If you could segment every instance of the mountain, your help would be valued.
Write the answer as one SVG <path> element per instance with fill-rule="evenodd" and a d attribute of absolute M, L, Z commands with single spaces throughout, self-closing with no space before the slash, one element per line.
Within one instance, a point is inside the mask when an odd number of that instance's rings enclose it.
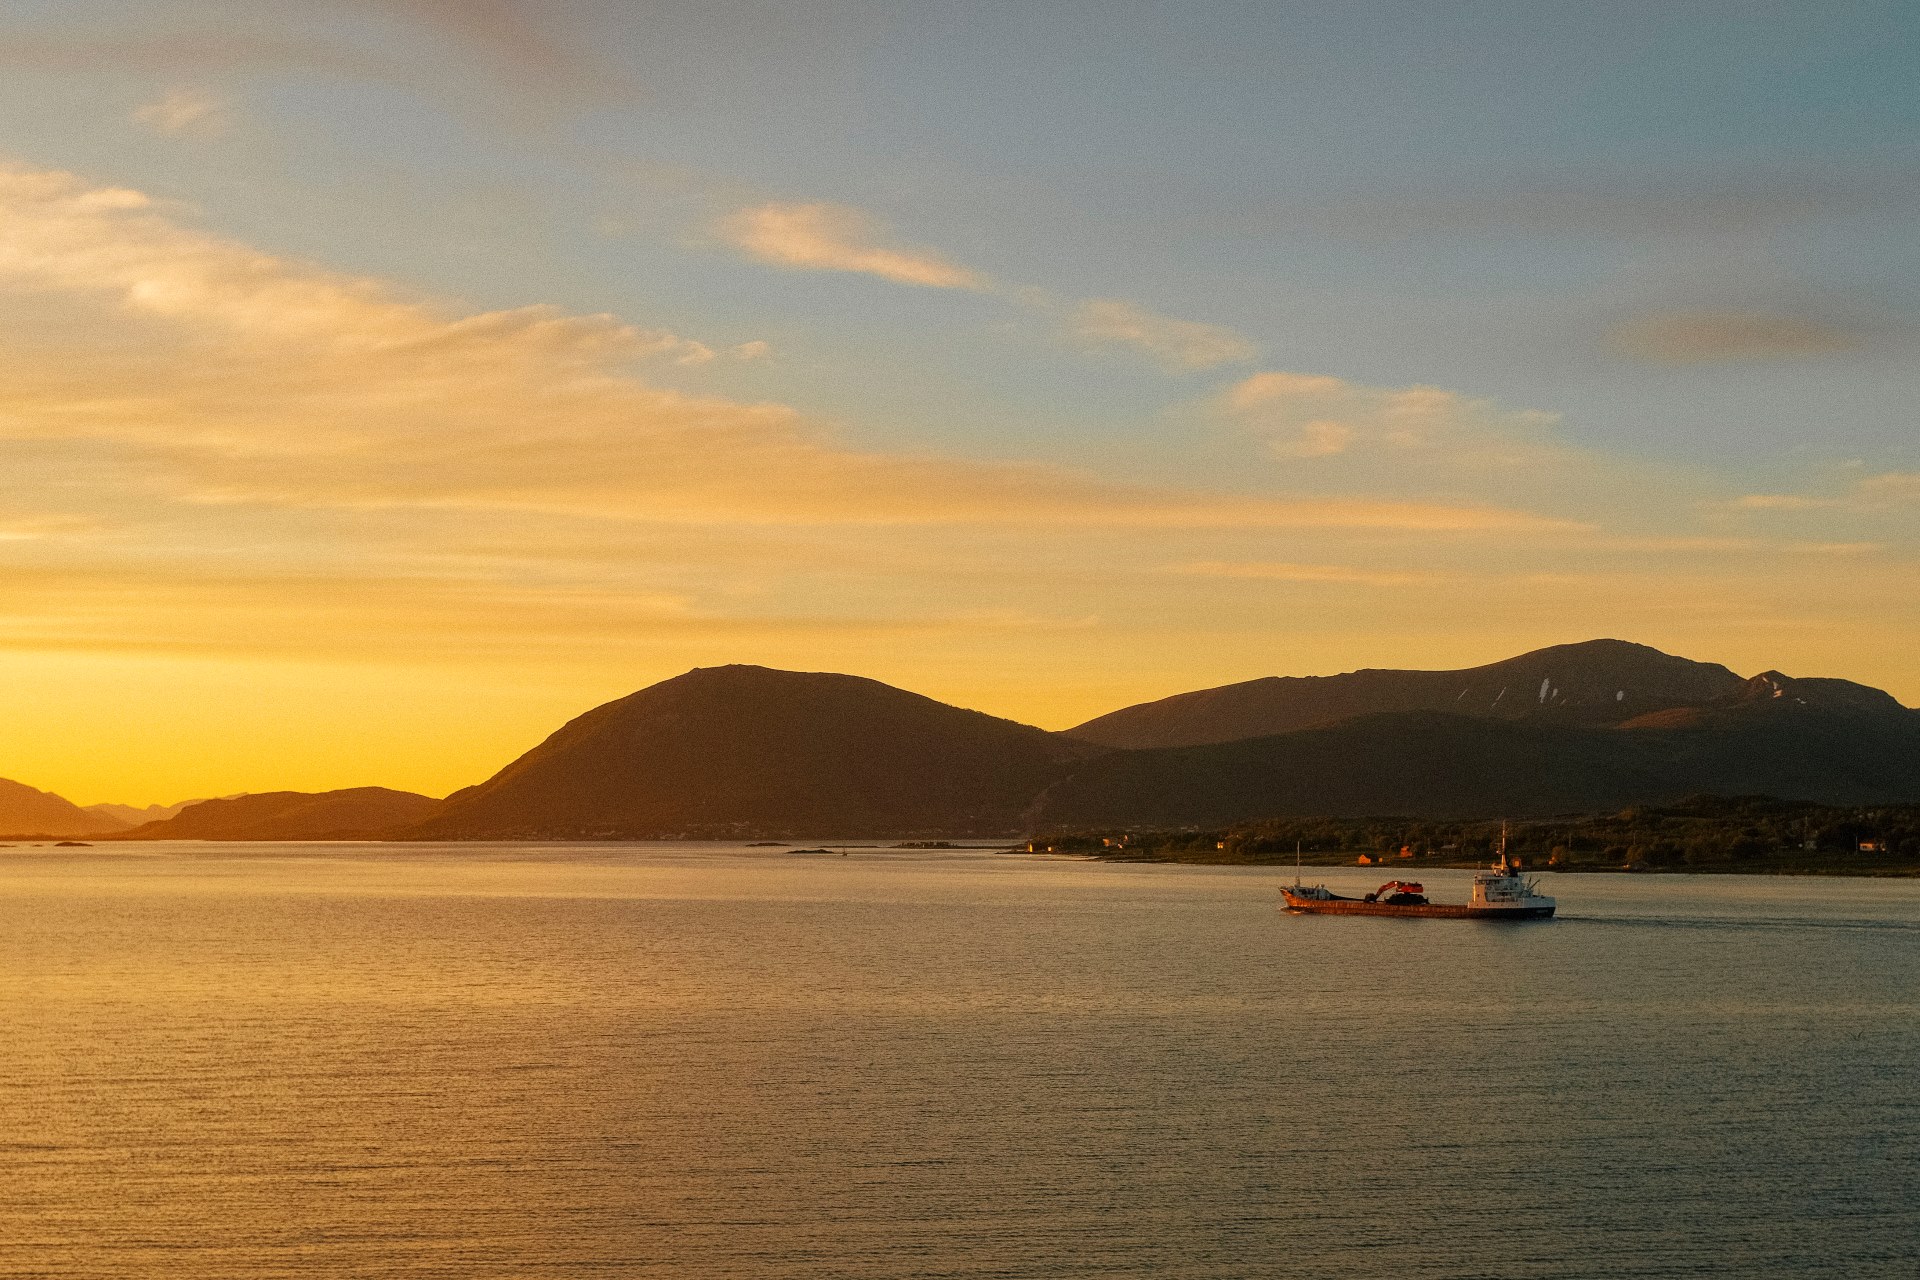
<path fill-rule="evenodd" d="M 1326 677 L 1270 677 L 1178 695 L 1109 713 L 1066 731 L 1069 736 L 1115 748 L 1181 747 L 1262 737 L 1387 712 L 1429 711 L 1507 720 L 1534 719 L 1573 724 L 1617 724 L 1645 714 L 1737 696 L 1746 682 L 1723 666 L 1672 656 L 1647 646 L 1617 640 L 1605 639 L 1545 648 L 1484 666 L 1452 671 L 1367 669 Z"/>
<path fill-rule="evenodd" d="M 1321 727 L 1227 743 L 1116 752 L 1083 766 L 1044 795 L 1035 813 L 1037 827 L 1208 827 L 1261 818 L 1299 816 L 1516 816 L 1615 808 L 1665 792 L 1654 761 L 1625 736 L 1604 728 L 1531 724 L 1427 711 L 1379 713 Z"/>
<path fill-rule="evenodd" d="M 243 795 L 191 803 L 174 818 L 147 823 L 115 838 L 131 840 L 193 840 L 294 841 L 378 838 L 396 829 L 414 824 L 428 816 L 441 802 L 422 795 L 376 787 L 364 787 L 318 793 L 278 792 Z"/>
<path fill-rule="evenodd" d="M 1729 670 L 1615 640 L 1549 648 L 1463 672 L 1361 672 L 1318 680 L 1268 680 L 1144 705 L 1089 723 L 1108 737 L 1214 735 L 1282 718 L 1315 724 L 1230 741 L 1121 750 L 956 708 L 861 677 L 738 666 L 698 669 L 587 712 L 482 785 L 458 792 L 401 838 L 479 839 L 1001 834 L 1043 826 L 1204 826 L 1287 815 L 1522 816 L 1614 809 L 1714 792 L 1844 804 L 1920 799 L 1920 715 L 1868 686 L 1767 672 L 1746 681 Z"/>
<path fill-rule="evenodd" d="M 1046 828 L 1205 827 L 1282 816 L 1526 817 L 1671 803 L 1696 794 L 1751 795 L 1841 805 L 1920 801 L 1920 714 L 1864 684 L 1767 672 L 1751 677 L 1615 640 L 1549 648 L 1462 672 L 1360 671 L 1343 676 L 1247 682 L 1124 709 L 1063 735 L 960 708 L 861 677 L 738 666 L 700 668 L 585 712 L 485 782 L 441 800 L 378 788 L 237 796 L 205 801 L 111 838 L 154 840 L 799 838 L 1000 835 Z M 65 806 L 85 827 L 33 822 L 32 834 L 102 834 L 103 817 Z M 0 783 L 0 801 L 21 792 L 51 814 L 64 800 Z"/>
<path fill-rule="evenodd" d="M 630 838 L 745 835 L 1004 834 L 1022 830 L 1024 810 L 1045 787 L 1099 748 L 854 676 L 737 665 L 697 669 L 588 711 L 484 783 L 451 795 L 442 810 L 406 834 L 419 839 Z"/>
<path fill-rule="evenodd" d="M 86 811 L 113 820 L 124 827 L 138 826 L 153 821 L 161 821 L 175 816 L 188 805 L 198 801 L 188 801 L 173 805 L 162 805 L 156 804 L 143 807 L 106 803 L 86 806 Z"/>
<path fill-rule="evenodd" d="M 1768 672 L 1715 703 L 1648 713 L 1615 725 L 1421 711 L 1384 712 L 1279 735 L 1199 746 L 1120 751 L 1087 762 L 1045 794 L 1033 813 L 1036 825 L 1066 828 L 1094 826 L 1205 827 L 1261 818 L 1295 816 L 1528 817 L 1670 803 L 1696 794 L 1763 795 L 1789 800 L 1848 805 L 1920 801 L 1920 716 L 1885 695 L 1845 681 L 1797 680 Z"/>
<path fill-rule="evenodd" d="M 126 824 L 81 808 L 55 794 L 5 779 L 0 779 L 0 835 L 29 837 L 38 836 L 61 838 L 90 836 L 125 830 Z"/>

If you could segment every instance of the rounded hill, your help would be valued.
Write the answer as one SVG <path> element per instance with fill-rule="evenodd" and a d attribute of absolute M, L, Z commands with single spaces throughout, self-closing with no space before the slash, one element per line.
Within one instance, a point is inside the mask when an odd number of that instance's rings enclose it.
<path fill-rule="evenodd" d="M 1072 762 L 1099 750 L 1030 726 L 951 706 L 867 678 L 736 665 L 693 670 L 584 713 L 486 782 L 451 796 L 438 814 L 408 833 L 415 838 L 652 838 L 762 834 L 909 834 L 927 830 L 997 834 L 1017 831 L 1028 804 Z"/>

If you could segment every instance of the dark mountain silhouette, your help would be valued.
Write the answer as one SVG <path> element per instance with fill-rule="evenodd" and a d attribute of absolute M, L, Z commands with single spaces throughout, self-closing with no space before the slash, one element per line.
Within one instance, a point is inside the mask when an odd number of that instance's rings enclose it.
<path fill-rule="evenodd" d="M 1383 713 L 1274 736 L 1202 746 L 1115 752 L 1085 764 L 1045 795 L 1032 816 L 1042 826 L 1210 826 L 1268 817 L 1343 815 L 1426 817 L 1540 816 L 1673 802 L 1698 794 L 1747 795 L 1842 805 L 1920 801 L 1920 716 L 1882 693 L 1843 681 L 1793 680 L 1768 672 L 1716 704 L 1650 713 L 1617 725 L 1571 724 L 1538 718 L 1509 720 L 1426 711 Z"/>
<path fill-rule="evenodd" d="M 200 840 L 285 841 L 377 838 L 397 828 L 418 823 L 441 803 L 424 795 L 375 787 L 362 787 L 318 793 L 276 792 L 245 795 L 195 802 L 170 819 L 148 823 L 115 837 L 130 840 Z"/>
<path fill-rule="evenodd" d="M 741 835 L 1002 834 L 1021 830 L 1027 805 L 1073 763 L 1100 750 L 1033 727 L 957 708 L 862 677 L 726 665 L 689 672 L 583 714 L 483 784 L 453 794 L 440 812 L 407 832 L 409 839 L 628 838 Z"/>
<path fill-rule="evenodd" d="M 67 837 L 96 835 L 126 830 L 126 823 L 84 809 L 51 792 L 42 791 L 14 781 L 0 779 L 0 835 L 20 837 Z"/>
<path fill-rule="evenodd" d="M 1644 714 L 1737 696 L 1744 681 L 1725 667 L 1672 656 L 1643 645 L 1605 639 L 1545 648 L 1486 666 L 1454 671 L 1367 669 L 1326 677 L 1271 677 L 1178 695 L 1109 713 L 1066 731 L 1069 736 L 1119 748 L 1179 747 L 1263 737 L 1384 712 L 1432 711 L 1467 716 L 1573 724 L 1616 724 Z"/>
<path fill-rule="evenodd" d="M 161 821 L 175 816 L 188 805 L 199 801 L 187 801 L 172 805 L 153 804 L 144 807 L 107 803 L 85 806 L 88 812 L 114 820 L 124 827 L 138 826 L 153 821 Z"/>
<path fill-rule="evenodd" d="M 1865 685 L 1768 673 L 1744 681 L 1727 669 L 1612 640 L 1552 648 L 1465 672 L 1362 672 L 1321 680 L 1256 682 L 1135 708 L 1091 723 L 1161 733 L 1221 732 L 1274 715 L 1334 720 L 1282 733 L 1200 745 L 1118 750 L 956 708 L 858 677 L 737 666 L 696 670 L 586 713 L 482 785 L 457 793 L 404 837 L 466 839 L 1001 834 L 1041 826 L 1190 826 L 1294 815 L 1531 816 L 1667 802 L 1707 792 L 1843 804 L 1920 799 L 1920 715 Z M 1342 707 L 1424 701 L 1441 703 L 1340 715 Z"/>
<path fill-rule="evenodd" d="M 1669 803 L 1704 793 L 1845 805 L 1920 801 L 1920 716 L 1881 691 L 1843 680 L 1790 677 L 1773 670 L 1745 680 L 1724 668 L 1617 641 L 1591 641 L 1458 672 L 1365 671 L 1319 679 L 1255 681 L 1129 708 L 1076 729 L 1114 741 L 1173 739 L 1181 745 L 1121 749 L 957 708 L 861 677 L 737 666 L 698 669 L 586 712 L 487 781 L 442 801 L 373 787 L 314 794 L 283 792 L 206 801 L 109 839 L 289 840 L 375 837 L 423 840 L 1006 835 L 1042 827 L 1201 827 L 1285 816 L 1526 817 Z M 59 827 L 43 817 L 31 834 L 102 836 L 100 825 Z M 1225 741 L 1186 742 L 1278 722 L 1293 727 Z M 56 808 L 66 802 L 5 783 Z"/>
<path fill-rule="evenodd" d="M 1036 826 L 1207 827 L 1260 818 L 1298 816 L 1517 816 L 1614 808 L 1665 791 L 1654 761 L 1624 735 L 1606 728 L 1511 722 L 1425 711 L 1367 715 L 1333 725 L 1229 743 L 1116 752 L 1088 763 L 1047 792 L 1033 813 Z"/>

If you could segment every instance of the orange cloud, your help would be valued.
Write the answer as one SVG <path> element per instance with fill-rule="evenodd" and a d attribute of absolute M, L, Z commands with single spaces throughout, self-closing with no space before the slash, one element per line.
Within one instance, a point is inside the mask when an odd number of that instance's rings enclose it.
<path fill-rule="evenodd" d="M 1254 359 L 1259 349 L 1249 338 L 1229 328 L 1166 316 L 1124 298 L 1099 298 L 1063 305 L 1044 289 L 1003 286 L 929 248 L 890 245 L 882 224 L 864 211 L 845 205 L 818 203 L 771 203 L 740 209 L 719 220 L 712 229 L 723 242 L 759 261 L 787 269 L 864 274 L 908 286 L 996 293 L 1047 316 L 1070 341 L 1087 348 L 1117 348 L 1143 354 L 1171 373 L 1194 372 Z"/>
<path fill-rule="evenodd" d="M 1812 510 L 1836 505 L 1834 500 L 1797 494 L 1749 494 L 1734 500 L 1730 505 L 1735 509 L 1756 511 L 1763 510 L 1796 511 Z"/>
<path fill-rule="evenodd" d="M 254 683 L 286 690 L 283 739 L 348 742 L 314 705 L 354 707 L 353 725 L 391 714 L 396 688 L 436 689 L 373 755 L 342 746 L 319 772 L 170 777 L 116 798 L 176 799 L 195 790 L 348 781 L 448 787 L 472 780 L 581 707 L 693 665 L 732 660 L 857 670 L 967 700 L 966 688 L 998 687 L 991 709 L 1065 724 L 1133 698 L 1272 671 L 1276 633 L 1301 637 L 1287 665 L 1411 659 L 1422 643 L 1483 630 L 1485 655 L 1520 647 L 1546 626 L 1664 638 L 1672 619 L 1808 631 L 1872 598 L 1902 609 L 1903 533 L 1819 531 L 1823 554 L 1779 556 L 1781 539 L 1702 539 L 1686 521 L 1739 519 L 1686 477 L 1630 475 L 1552 439 L 1551 419 L 1435 388 L 1381 388 L 1305 374 L 1257 373 L 1207 403 L 1248 456 L 1268 444 L 1270 480 L 1243 466 L 1233 489 L 1133 480 L 1055 465 L 855 448 L 792 407 L 665 390 L 649 374 L 672 363 L 728 368 L 697 338 L 541 305 L 471 315 L 394 285 L 259 251 L 198 228 L 186 211 L 145 195 L 27 168 L 0 168 L 0 663 L 12 689 L 59 689 L 0 711 L 9 742 L 71 742 L 32 777 L 56 787 L 98 765 L 92 742 L 127 731 L 129 705 L 149 706 L 154 750 L 241 769 L 224 713 Z M 1515 582 L 1532 572 L 1565 586 L 1483 593 L 1449 618 L 1433 594 L 1385 623 L 1378 593 L 1436 582 Z M 547 689 L 504 729 L 467 708 L 474 687 Z M 1895 526 L 1912 479 L 1894 471 L 1860 482 L 1862 509 Z M 1360 588 L 1316 590 L 1310 628 L 1259 580 Z M 1717 561 L 1689 578 L 1669 571 L 1673 551 L 1707 549 Z M 1915 628 L 1896 615 L 1877 631 L 1897 663 Z M 423 740 L 451 744 L 426 774 L 407 767 Z M 1317 459 L 1298 456 L 1315 423 L 1336 424 Z M 389 678 L 372 694 L 365 668 L 384 663 Z"/>
<path fill-rule="evenodd" d="M 1334 564 L 1307 564 L 1287 562 L 1244 562 L 1198 561 L 1174 567 L 1174 572 L 1201 577 L 1379 587 L 1401 587 L 1446 581 L 1451 575 L 1427 574 L 1403 571 L 1377 570 Z"/>
<path fill-rule="evenodd" d="M 720 221 L 716 229 L 723 240 L 757 260 L 789 269 L 867 274 L 899 284 L 945 289 L 984 290 L 989 284 L 981 274 L 952 263 L 932 250 L 887 246 L 883 227 L 863 211 L 848 206 L 822 203 L 771 203 L 737 211 Z"/>
<path fill-rule="evenodd" d="M 1765 493 L 1744 495 L 1728 504 L 1732 509 L 1746 511 L 1804 512 L 1809 511 L 1848 511 L 1854 513 L 1887 513 L 1909 504 L 1920 503 L 1920 472 L 1886 472 L 1855 477 L 1843 492 L 1820 494 L 1788 493 Z"/>
<path fill-rule="evenodd" d="M 184 226 L 169 210 L 136 191 L 89 188 L 65 174 L 0 171 L 0 286 L 52 296 L 63 304 L 110 308 L 81 324 L 83 346 L 130 324 L 141 336 L 129 350 L 113 344 L 52 368 L 18 363 L 0 375 L 8 434 L 119 442 L 163 461 L 202 502 L 545 509 L 619 519 L 849 525 L 990 523 L 1101 528 L 1340 528 L 1494 530 L 1548 527 L 1563 523 L 1481 504 L 1217 495 L 1106 481 L 1060 468 L 847 450 L 788 407 L 687 396 L 648 385 L 635 371 L 648 360 L 704 361 L 713 354 L 703 343 L 599 315 L 574 315 L 543 306 L 454 317 L 381 284 L 262 254 Z M 40 302 L 12 316 L 17 323 L 44 323 L 49 308 Z"/>
<path fill-rule="evenodd" d="M 1457 459 L 1470 454 L 1478 461 L 1539 462 L 1558 447 L 1542 433 L 1558 421 L 1557 415 L 1531 410 L 1505 410 L 1491 401 L 1435 387 L 1378 388 L 1330 376 L 1264 371 L 1242 380 L 1217 399 L 1214 408 L 1267 440 L 1270 450 L 1282 457 L 1312 459 L 1347 454 L 1428 454 Z"/>

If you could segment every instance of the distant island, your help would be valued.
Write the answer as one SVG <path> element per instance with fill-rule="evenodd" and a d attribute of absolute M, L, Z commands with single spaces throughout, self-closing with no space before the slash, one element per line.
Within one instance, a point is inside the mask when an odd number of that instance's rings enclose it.
<path fill-rule="evenodd" d="M 1890 863 L 1916 855 L 1899 822 L 1859 816 L 1920 804 L 1920 714 L 1879 689 L 1840 679 L 1763 672 L 1752 677 L 1627 641 L 1604 639 L 1557 646 L 1461 671 L 1363 670 L 1325 677 L 1271 677 L 1139 703 L 1058 733 L 957 707 L 862 677 L 741 665 L 696 669 L 583 713 L 490 778 L 442 799 L 377 787 L 233 796 L 161 809 L 83 808 L 20 784 L 0 784 L 0 836 L 98 839 L 490 841 L 700 839 L 801 842 L 855 838 L 921 843 L 1062 833 L 1062 839 L 1133 833 L 1129 856 L 1267 855 L 1274 840 L 1343 855 L 1411 849 L 1413 858 L 1465 857 L 1488 823 L 1509 818 L 1558 865 L 1749 867 L 1816 863 L 1838 849 L 1787 830 L 1875 822 Z M 1679 814 L 1690 797 L 1750 797 L 1739 817 Z M 1287 834 L 1307 821 L 1333 824 L 1316 834 Z"/>

